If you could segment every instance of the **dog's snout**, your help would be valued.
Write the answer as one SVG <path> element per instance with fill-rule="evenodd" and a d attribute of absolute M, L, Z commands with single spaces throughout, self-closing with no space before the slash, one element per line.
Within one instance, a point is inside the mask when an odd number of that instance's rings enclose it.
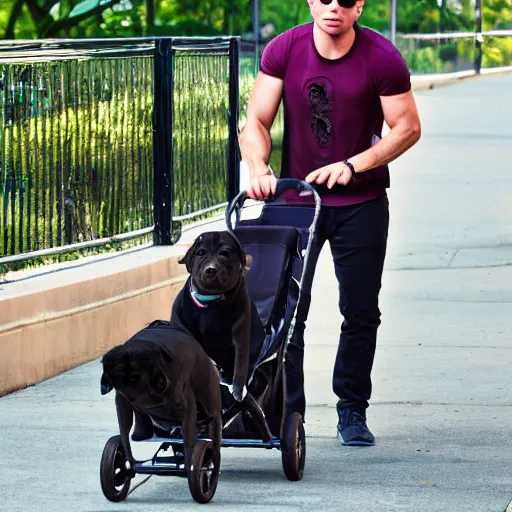
<path fill-rule="evenodd" d="M 210 277 L 212 277 L 216 275 L 217 274 L 217 270 L 215 266 L 211 265 L 210 265 L 205 268 L 205 274 Z"/>

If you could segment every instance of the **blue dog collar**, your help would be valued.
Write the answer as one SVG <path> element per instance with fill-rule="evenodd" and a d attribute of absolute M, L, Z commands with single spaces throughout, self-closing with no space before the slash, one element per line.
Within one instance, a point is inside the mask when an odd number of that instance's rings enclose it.
<path fill-rule="evenodd" d="M 207 295 L 199 293 L 198 291 L 194 289 L 192 281 L 190 285 L 190 290 L 191 296 L 194 302 L 198 307 L 205 308 L 212 303 L 218 301 L 222 300 L 224 298 L 224 294 L 212 295 Z"/>

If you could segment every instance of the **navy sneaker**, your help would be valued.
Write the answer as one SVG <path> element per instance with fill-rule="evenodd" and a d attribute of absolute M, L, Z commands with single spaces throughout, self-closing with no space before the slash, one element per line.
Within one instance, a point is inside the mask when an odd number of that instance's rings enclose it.
<path fill-rule="evenodd" d="M 347 407 L 343 408 L 337 407 L 339 420 L 337 428 L 337 436 L 343 446 L 371 446 L 375 445 L 375 438 L 366 425 L 366 419 L 364 409 Z"/>

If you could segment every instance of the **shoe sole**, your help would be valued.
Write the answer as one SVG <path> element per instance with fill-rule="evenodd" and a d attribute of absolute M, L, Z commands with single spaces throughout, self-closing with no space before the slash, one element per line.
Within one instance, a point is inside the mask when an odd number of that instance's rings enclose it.
<path fill-rule="evenodd" d="M 337 437 L 340 442 L 343 446 L 375 446 L 375 442 L 355 441 L 353 441 L 345 442 L 340 432 L 338 430 L 337 433 Z"/>

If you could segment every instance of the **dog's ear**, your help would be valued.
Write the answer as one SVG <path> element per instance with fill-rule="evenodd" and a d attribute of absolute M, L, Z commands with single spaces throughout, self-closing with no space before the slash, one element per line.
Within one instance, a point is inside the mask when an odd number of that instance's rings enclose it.
<path fill-rule="evenodd" d="M 100 384 L 101 390 L 101 394 L 104 395 L 112 391 L 113 387 L 110 381 L 110 380 L 105 372 L 102 373 Z"/>
<path fill-rule="evenodd" d="M 246 254 L 245 259 L 246 259 L 246 263 L 244 267 L 245 272 L 246 271 L 249 271 L 252 265 L 252 256 L 248 254 Z"/>
<path fill-rule="evenodd" d="M 195 253 L 197 249 L 199 244 L 202 240 L 202 237 L 197 237 L 191 247 L 187 251 L 185 255 L 177 262 L 180 264 L 185 264 L 188 273 L 192 273 L 192 267 Z"/>
<path fill-rule="evenodd" d="M 169 385 L 169 381 L 167 377 L 163 371 L 159 367 L 153 374 L 150 379 L 150 385 L 153 390 L 160 395 L 166 390 Z"/>
<path fill-rule="evenodd" d="M 171 363 L 173 359 L 167 351 L 160 347 L 160 354 L 165 362 L 170 363 Z"/>
<path fill-rule="evenodd" d="M 225 231 L 231 241 L 231 245 L 235 248 L 239 256 L 241 263 L 242 267 L 245 268 L 247 264 L 247 261 L 245 252 L 240 242 L 237 237 L 233 233 L 229 231 Z"/>
<path fill-rule="evenodd" d="M 247 258 L 244 250 L 238 239 L 236 239 L 237 243 L 237 248 L 240 256 L 242 267 L 246 267 L 247 263 Z"/>

